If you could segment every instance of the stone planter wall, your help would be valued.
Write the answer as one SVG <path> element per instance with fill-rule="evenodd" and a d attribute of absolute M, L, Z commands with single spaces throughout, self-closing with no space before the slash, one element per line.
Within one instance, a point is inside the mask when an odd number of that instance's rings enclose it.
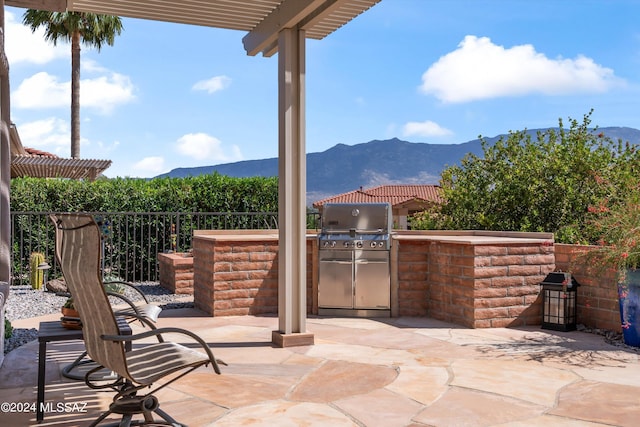
<path fill-rule="evenodd" d="M 611 272 L 607 273 L 591 271 L 589 266 L 576 262 L 577 254 L 580 251 L 588 250 L 588 246 L 579 245 L 555 244 L 555 251 L 556 269 L 560 271 L 571 271 L 580 285 L 577 291 L 577 322 L 591 328 L 597 328 L 619 332 L 622 332 L 618 301 L 617 288 L 615 274 Z"/>
<path fill-rule="evenodd" d="M 193 267 L 194 257 L 184 253 L 161 253 L 157 256 L 159 264 L 159 282 L 162 287 L 176 294 L 193 294 L 194 277 Z"/>

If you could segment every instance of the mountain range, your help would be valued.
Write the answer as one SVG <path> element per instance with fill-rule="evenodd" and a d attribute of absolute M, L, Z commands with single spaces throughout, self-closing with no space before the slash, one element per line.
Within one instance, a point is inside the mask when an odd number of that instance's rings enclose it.
<path fill-rule="evenodd" d="M 437 184 L 443 169 L 454 164 L 458 164 L 467 153 L 482 155 L 481 140 L 477 139 L 459 144 L 435 144 L 410 142 L 394 138 L 386 140 L 375 140 L 354 145 L 338 144 L 322 152 L 307 153 L 307 200 L 309 204 L 323 198 L 357 189 L 386 184 Z M 258 160 L 251 160 L 208 166 L 175 169 L 157 177 L 184 177 L 217 172 L 231 177 L 278 176 L 278 157 Z M 615 140 L 621 139 L 632 144 L 640 144 L 640 130 L 626 127 L 604 127 L 597 130 Z M 492 145 L 506 134 L 484 139 Z M 526 131 L 535 138 L 536 133 L 548 129 L 534 129 Z"/>

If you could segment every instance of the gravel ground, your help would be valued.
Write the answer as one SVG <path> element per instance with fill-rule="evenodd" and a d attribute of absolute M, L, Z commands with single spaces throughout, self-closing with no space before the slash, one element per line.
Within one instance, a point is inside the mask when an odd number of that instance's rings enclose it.
<path fill-rule="evenodd" d="M 28 285 L 10 286 L 10 294 L 5 307 L 5 315 L 9 321 L 40 316 L 59 312 L 67 297 L 57 295 L 51 292 L 34 290 Z M 150 301 L 158 303 L 163 309 L 171 309 L 189 307 L 193 307 L 193 299 L 186 295 L 176 295 L 163 288 L 156 282 L 147 282 L 135 284 Z M 5 340 L 4 354 L 24 344 L 37 338 L 37 329 L 14 328 L 12 336 Z M 125 296 L 136 301 L 142 298 L 135 291 L 127 290 Z"/>

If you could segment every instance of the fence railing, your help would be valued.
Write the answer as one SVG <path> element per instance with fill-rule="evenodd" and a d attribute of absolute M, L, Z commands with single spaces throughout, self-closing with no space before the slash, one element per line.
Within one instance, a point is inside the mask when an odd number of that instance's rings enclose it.
<path fill-rule="evenodd" d="M 190 250 L 193 230 L 274 229 L 278 228 L 277 213 L 166 212 L 149 212 L 145 213 L 123 212 L 90 212 L 102 227 L 102 266 L 105 276 L 136 282 L 149 281 L 158 281 L 159 276 L 157 254 L 170 251 L 184 252 Z M 55 246 L 55 231 L 48 212 L 11 212 L 11 255 L 12 279 L 14 284 L 29 284 L 29 257 L 34 252 L 41 252 L 52 268 L 48 271 L 49 279 L 61 276 L 54 254 Z M 307 229 L 318 229 L 318 213 L 309 213 L 307 217 Z"/>

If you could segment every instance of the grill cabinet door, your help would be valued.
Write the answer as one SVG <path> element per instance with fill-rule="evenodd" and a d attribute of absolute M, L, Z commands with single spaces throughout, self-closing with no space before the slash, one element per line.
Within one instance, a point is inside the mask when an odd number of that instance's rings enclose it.
<path fill-rule="evenodd" d="M 363 251 L 356 251 L 354 264 L 355 266 L 355 299 L 354 304 L 356 309 L 390 309 L 390 280 L 389 251 Z"/>
<path fill-rule="evenodd" d="M 321 251 L 319 259 L 318 305 L 321 308 L 353 308 L 353 258 L 352 251 L 330 251 Z"/>

